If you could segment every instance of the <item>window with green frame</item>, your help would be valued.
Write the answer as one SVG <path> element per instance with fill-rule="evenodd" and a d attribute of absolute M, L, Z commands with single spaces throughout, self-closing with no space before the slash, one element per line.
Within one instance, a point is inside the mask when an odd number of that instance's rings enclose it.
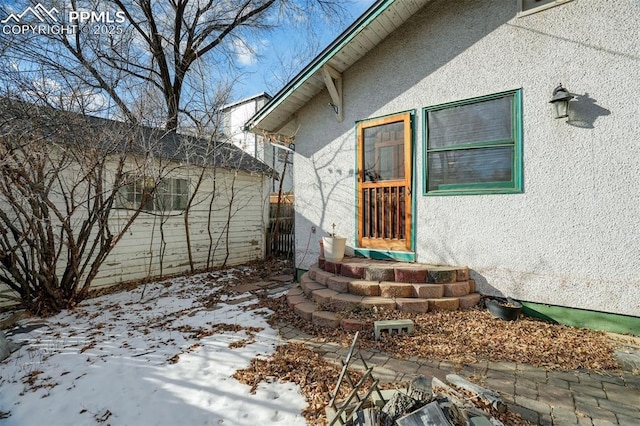
<path fill-rule="evenodd" d="M 424 191 L 426 195 L 449 195 L 495 193 L 513 193 L 522 191 L 522 138 L 521 89 L 487 96 L 423 108 L 425 172 Z"/>

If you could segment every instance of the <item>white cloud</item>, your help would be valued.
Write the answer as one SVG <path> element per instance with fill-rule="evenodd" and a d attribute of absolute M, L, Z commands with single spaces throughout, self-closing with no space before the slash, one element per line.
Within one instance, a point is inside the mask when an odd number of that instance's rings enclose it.
<path fill-rule="evenodd" d="M 246 41 L 239 39 L 234 39 L 232 43 L 233 43 L 233 49 L 236 56 L 237 61 L 241 64 L 247 66 L 252 65 L 256 63 L 256 54 L 254 50 L 248 45 Z"/>

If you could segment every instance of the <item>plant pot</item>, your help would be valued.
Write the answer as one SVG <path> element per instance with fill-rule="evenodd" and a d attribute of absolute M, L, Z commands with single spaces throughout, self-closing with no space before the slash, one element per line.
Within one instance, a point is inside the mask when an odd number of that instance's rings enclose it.
<path fill-rule="evenodd" d="M 507 301 L 503 301 L 499 299 L 485 299 L 485 305 L 489 311 L 494 317 L 499 318 L 505 320 L 512 321 L 517 320 L 520 314 L 522 307 L 523 306 L 519 303 L 511 300 Z"/>
<path fill-rule="evenodd" d="M 340 237 L 338 236 L 334 237 L 329 236 L 323 237 L 324 257 L 326 261 L 333 262 L 339 262 L 344 258 L 344 254 L 346 245 L 346 237 Z"/>

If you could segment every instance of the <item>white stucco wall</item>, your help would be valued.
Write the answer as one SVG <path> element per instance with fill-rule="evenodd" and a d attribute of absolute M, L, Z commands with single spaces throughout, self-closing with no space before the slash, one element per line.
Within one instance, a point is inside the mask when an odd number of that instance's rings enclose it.
<path fill-rule="evenodd" d="M 640 3 L 634 0 L 578 0 L 525 17 L 518 17 L 516 0 L 455 1 L 435 0 L 386 40 L 343 74 L 345 121 L 336 123 L 326 90 L 298 112 L 295 166 L 297 267 L 306 269 L 317 260 L 319 238 L 336 222 L 338 231 L 348 237 L 348 246 L 355 246 L 355 121 L 415 109 L 415 249 L 417 262 L 469 265 L 482 293 L 506 295 L 527 301 L 640 316 L 640 24 Z M 422 160 L 422 107 L 510 90 L 522 88 L 523 106 L 524 193 L 520 194 L 445 196 L 424 196 Z M 576 96 L 570 123 L 554 119 L 548 99 L 559 81 Z"/>

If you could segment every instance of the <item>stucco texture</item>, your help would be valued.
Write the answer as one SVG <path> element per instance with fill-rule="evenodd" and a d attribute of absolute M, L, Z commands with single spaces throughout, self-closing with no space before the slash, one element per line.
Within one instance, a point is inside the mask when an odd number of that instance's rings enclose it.
<path fill-rule="evenodd" d="M 640 150 L 638 118 L 640 114 L 640 3 L 633 0 L 580 0 L 518 18 L 516 0 L 452 1 L 437 0 L 430 3 L 382 43 L 343 74 L 345 120 L 339 124 L 334 117 L 326 90 L 298 112 L 295 166 L 297 266 L 305 269 L 315 262 L 318 251 L 318 239 L 336 223 L 338 232 L 348 237 L 347 245 L 354 248 L 356 239 L 355 122 L 404 111 L 415 111 L 414 124 L 414 249 L 417 262 L 470 266 L 481 293 L 509 296 L 526 301 L 629 315 L 640 317 Z M 522 89 L 523 133 L 523 192 L 516 194 L 424 196 L 422 108 L 514 89 Z M 559 81 L 574 95 L 569 121 L 554 119 L 549 99 Z"/>

